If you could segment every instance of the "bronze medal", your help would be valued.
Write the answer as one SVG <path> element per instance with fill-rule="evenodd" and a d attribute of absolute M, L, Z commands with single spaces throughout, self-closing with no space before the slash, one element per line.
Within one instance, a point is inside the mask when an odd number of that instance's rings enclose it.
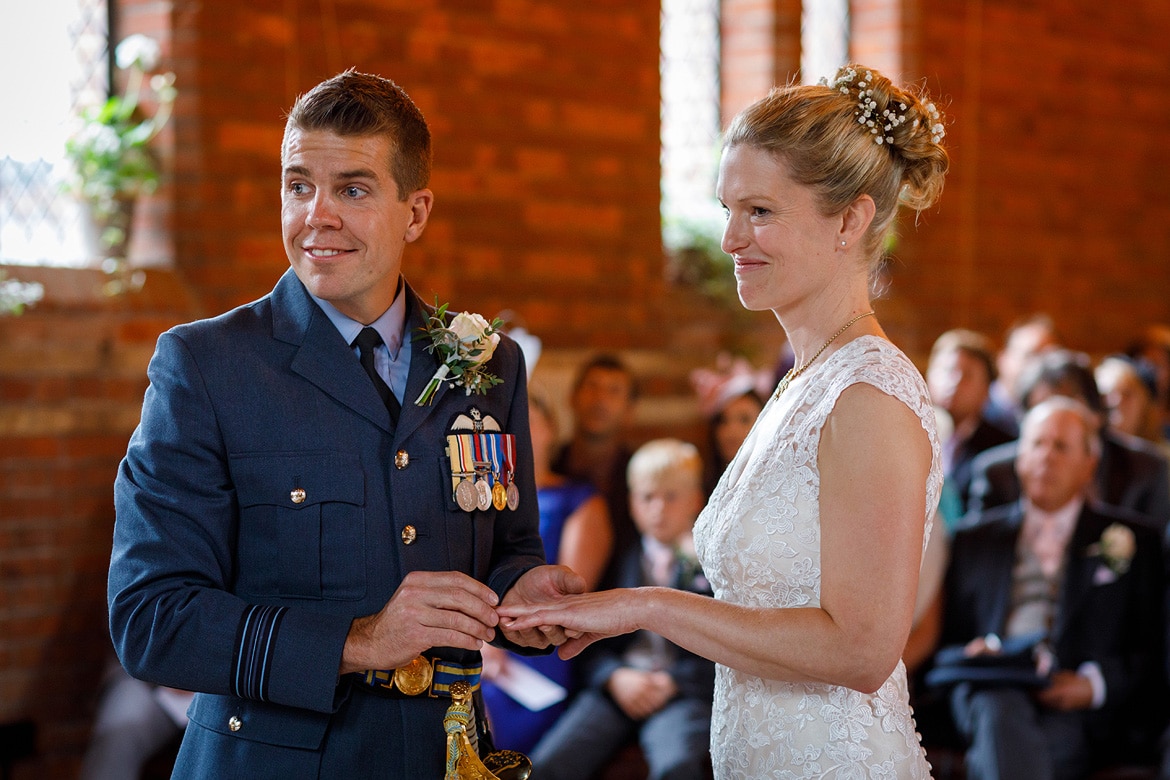
<path fill-rule="evenodd" d="M 393 684 L 404 694 L 411 696 L 416 696 L 429 690 L 433 676 L 433 668 L 430 662 L 422 656 L 418 656 L 407 665 L 394 669 Z"/>
<path fill-rule="evenodd" d="M 510 481 L 506 489 L 506 497 L 507 507 L 511 510 L 515 511 L 519 505 L 520 499 L 519 491 L 513 482 Z"/>
<path fill-rule="evenodd" d="M 492 488 L 492 497 L 493 505 L 496 510 L 503 510 L 507 505 L 507 492 L 503 485 L 497 481 Z"/>
<path fill-rule="evenodd" d="M 470 512 L 474 511 L 477 507 L 478 501 L 476 489 L 471 479 L 462 479 L 456 487 L 455 496 L 457 504 L 463 511 Z"/>

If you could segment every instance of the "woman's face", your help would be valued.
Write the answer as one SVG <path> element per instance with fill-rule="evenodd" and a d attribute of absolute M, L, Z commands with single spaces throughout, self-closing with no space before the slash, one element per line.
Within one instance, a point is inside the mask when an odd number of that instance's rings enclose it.
<path fill-rule="evenodd" d="M 720 247 L 733 258 L 739 296 L 746 309 L 777 311 L 804 303 L 815 305 L 815 296 L 824 291 L 846 256 L 838 251 L 841 219 L 821 215 L 812 190 L 796 182 L 790 177 L 787 164 L 780 156 L 750 145 L 738 145 L 725 150 L 720 165 L 717 194 L 727 213 L 727 223 Z"/>
<path fill-rule="evenodd" d="M 1109 424 L 1115 430 L 1135 436 L 1141 436 L 1151 400 L 1139 377 L 1130 371 L 1107 364 L 1099 367 L 1096 373 L 1096 380 L 1108 413 Z"/>
<path fill-rule="evenodd" d="M 750 395 L 741 395 L 731 400 L 723 410 L 716 421 L 715 428 L 715 442 L 718 449 L 718 457 L 724 463 L 729 463 L 745 440 L 762 408 L 757 399 Z"/>

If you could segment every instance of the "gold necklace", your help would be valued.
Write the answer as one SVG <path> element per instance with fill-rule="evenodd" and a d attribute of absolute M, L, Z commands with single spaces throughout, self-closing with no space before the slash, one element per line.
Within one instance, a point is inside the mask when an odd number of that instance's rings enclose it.
<path fill-rule="evenodd" d="M 807 370 L 825 350 L 828 346 L 860 319 L 876 314 L 874 310 L 870 310 L 851 319 L 824 343 L 811 358 L 798 368 L 794 367 L 787 372 L 778 384 L 774 397 L 778 398 L 789 386 L 792 382 Z"/>

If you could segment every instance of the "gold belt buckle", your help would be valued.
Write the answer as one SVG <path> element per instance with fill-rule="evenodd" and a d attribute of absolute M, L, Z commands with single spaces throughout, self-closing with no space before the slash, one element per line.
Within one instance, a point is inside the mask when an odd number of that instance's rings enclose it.
<path fill-rule="evenodd" d="M 431 662 L 422 656 L 418 656 L 409 663 L 394 670 L 392 682 L 404 695 L 415 696 L 426 692 L 430 689 L 433 678 L 433 667 Z"/>

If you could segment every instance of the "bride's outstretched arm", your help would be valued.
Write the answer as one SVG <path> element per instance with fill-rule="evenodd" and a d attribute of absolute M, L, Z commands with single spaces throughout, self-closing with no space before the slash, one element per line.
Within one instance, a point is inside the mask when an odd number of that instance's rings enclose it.
<path fill-rule="evenodd" d="M 921 556 L 927 477 L 932 459 L 929 441 L 916 415 L 902 403 L 867 385 L 855 385 L 843 392 L 822 433 L 818 463 L 820 471 L 821 606 L 783 609 L 742 606 L 666 588 L 623 589 L 568 597 L 554 604 L 500 612 L 505 626 L 513 618 L 519 627 L 553 623 L 584 634 L 562 646 L 562 654 L 571 655 L 598 638 L 645 629 L 661 634 L 674 643 L 724 665 L 770 679 L 823 682 L 870 692 L 881 686 L 897 664 L 910 629 Z"/>

